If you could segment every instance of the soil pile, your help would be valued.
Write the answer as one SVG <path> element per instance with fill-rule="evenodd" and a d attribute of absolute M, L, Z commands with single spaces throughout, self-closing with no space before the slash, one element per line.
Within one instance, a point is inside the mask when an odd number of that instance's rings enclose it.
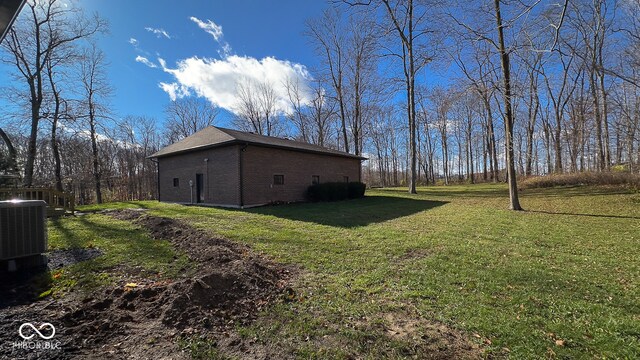
<path fill-rule="evenodd" d="M 150 216 L 140 211 L 121 210 L 107 213 L 113 217 L 134 222 L 147 230 L 156 239 L 170 241 L 178 251 L 184 251 L 193 261 L 193 269 L 187 270 L 191 274 L 175 281 L 144 281 L 128 284 L 118 288 L 105 290 L 88 298 L 49 303 L 42 308 L 42 302 L 32 304 L 18 312 L 14 309 L 0 317 L 0 333 L 12 332 L 19 327 L 18 321 L 34 317 L 56 324 L 62 351 L 42 353 L 37 357 L 62 358 L 139 358 L 143 359 L 188 358 L 175 343 L 180 335 L 208 334 L 217 335 L 224 334 L 237 324 L 250 323 L 264 307 L 276 301 L 292 290 L 287 286 L 290 275 L 289 270 L 255 253 L 247 246 L 224 239 L 214 237 L 177 220 Z M 38 352 L 19 353 L 13 348 L 0 346 L 0 358 L 27 354 L 36 356 Z"/>

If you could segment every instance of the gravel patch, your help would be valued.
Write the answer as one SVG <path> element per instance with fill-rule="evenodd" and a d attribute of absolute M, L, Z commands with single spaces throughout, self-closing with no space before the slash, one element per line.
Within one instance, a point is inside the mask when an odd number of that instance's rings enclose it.
<path fill-rule="evenodd" d="M 48 267 L 51 271 L 57 269 L 101 256 L 103 253 L 99 248 L 75 248 L 74 249 L 60 250 L 55 250 L 46 254 L 48 261 Z"/>

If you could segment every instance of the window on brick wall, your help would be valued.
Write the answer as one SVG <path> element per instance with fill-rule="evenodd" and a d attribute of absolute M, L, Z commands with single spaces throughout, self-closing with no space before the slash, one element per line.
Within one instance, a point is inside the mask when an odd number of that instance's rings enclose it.
<path fill-rule="evenodd" d="M 274 175 L 273 182 L 274 185 L 284 185 L 284 175 Z"/>
<path fill-rule="evenodd" d="M 346 183 L 350 182 L 349 181 L 349 177 L 347 176 L 343 176 L 343 181 Z"/>
<path fill-rule="evenodd" d="M 313 175 L 312 178 L 312 184 L 319 184 L 320 182 L 320 176 L 318 175 Z"/>
<path fill-rule="evenodd" d="M 173 178 L 173 186 L 175 187 L 179 187 L 179 178 Z"/>

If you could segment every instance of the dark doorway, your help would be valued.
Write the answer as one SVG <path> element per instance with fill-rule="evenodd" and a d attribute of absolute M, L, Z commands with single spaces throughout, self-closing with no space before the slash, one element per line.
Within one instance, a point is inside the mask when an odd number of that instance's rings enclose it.
<path fill-rule="evenodd" d="M 196 174 L 196 195 L 197 203 L 203 203 L 205 199 L 204 191 L 204 187 L 203 174 Z"/>

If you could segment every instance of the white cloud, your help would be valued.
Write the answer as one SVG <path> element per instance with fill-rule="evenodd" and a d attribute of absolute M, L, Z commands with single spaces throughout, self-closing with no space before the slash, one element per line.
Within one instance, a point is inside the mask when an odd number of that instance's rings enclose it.
<path fill-rule="evenodd" d="M 160 82 L 159 87 L 167 93 L 172 101 L 174 101 L 179 98 L 182 98 L 186 96 L 190 95 L 189 89 L 186 87 L 175 83 L 167 84 L 169 83 Z"/>
<path fill-rule="evenodd" d="M 168 32 L 161 28 L 159 28 L 145 27 L 145 31 L 146 30 L 153 33 L 159 38 L 163 36 L 168 39 L 171 39 L 171 37 Z"/>
<path fill-rule="evenodd" d="M 135 61 L 143 64 L 151 68 L 157 68 L 158 66 L 149 60 L 145 57 L 138 55 L 135 59 Z"/>
<path fill-rule="evenodd" d="M 215 40 L 221 47 L 221 51 L 219 51 L 219 55 L 224 58 L 230 56 L 232 50 L 230 45 L 225 41 L 223 39 L 223 35 L 222 26 L 219 25 L 208 19 L 205 22 L 193 16 L 189 19 L 197 24 L 200 28 L 209 34 L 212 35 Z"/>
<path fill-rule="evenodd" d="M 198 25 L 202 29 L 214 37 L 215 40 L 218 41 L 222 38 L 223 34 L 222 27 L 216 24 L 209 19 L 205 22 L 193 16 L 189 18 Z"/>
<path fill-rule="evenodd" d="M 232 55 L 222 59 L 214 59 L 193 57 L 178 61 L 176 69 L 167 68 L 165 61 L 161 57 L 158 61 L 165 72 L 173 75 L 176 81 L 172 84 L 160 83 L 160 87 L 173 99 L 178 98 L 192 91 L 198 96 L 208 99 L 211 103 L 234 113 L 238 113 L 239 103 L 237 96 L 237 90 L 240 85 L 248 81 L 254 83 L 267 83 L 273 86 L 278 99 L 277 110 L 284 113 L 292 111 L 288 97 L 285 83 L 289 80 L 299 83 L 303 93 L 302 98 L 303 104 L 310 104 L 311 94 L 308 84 L 311 77 L 305 66 L 300 64 L 268 57 L 259 60 L 251 57 Z"/>
<path fill-rule="evenodd" d="M 138 41 L 138 40 L 134 38 L 130 38 L 128 42 L 135 47 L 137 47 L 139 42 Z"/>

